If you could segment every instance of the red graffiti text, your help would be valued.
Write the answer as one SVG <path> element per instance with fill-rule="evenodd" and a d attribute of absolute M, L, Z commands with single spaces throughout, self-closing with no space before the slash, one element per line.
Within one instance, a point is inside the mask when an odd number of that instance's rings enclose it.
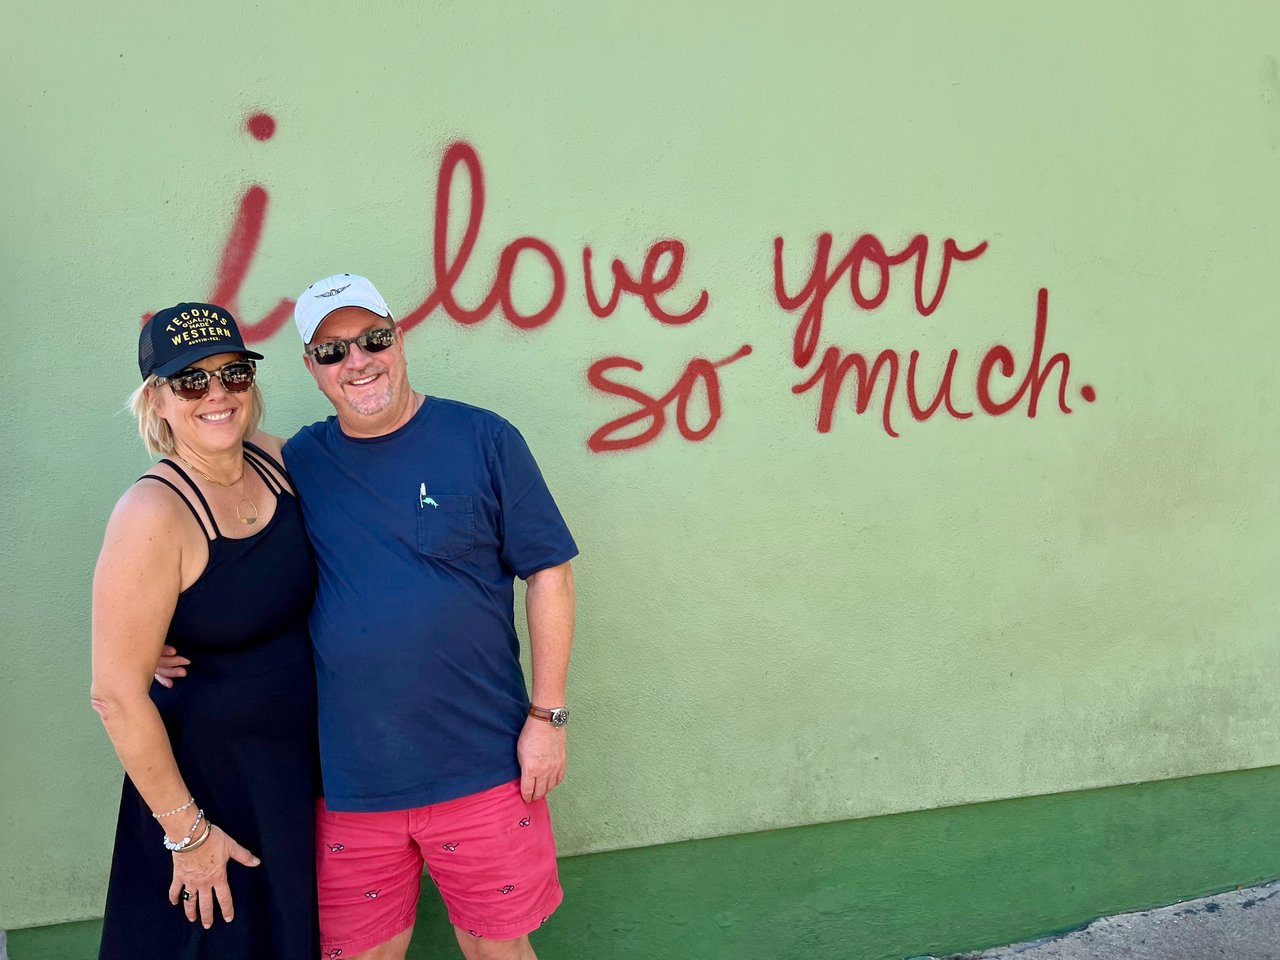
<path fill-rule="evenodd" d="M 942 258 L 937 285 L 932 297 L 926 301 L 924 291 L 924 277 L 929 245 L 928 237 L 919 233 L 897 253 L 889 253 L 878 238 L 869 233 L 861 235 L 833 268 L 829 266 L 833 238 L 831 233 L 824 233 L 818 238 L 809 279 L 796 295 L 786 293 L 783 271 L 784 242 L 782 236 L 774 239 L 774 277 L 775 297 L 779 305 L 790 312 L 805 307 L 793 339 L 793 362 L 801 368 L 810 362 L 818 345 L 826 299 L 847 271 L 852 300 L 861 310 L 872 310 L 882 305 L 890 292 L 891 268 L 905 264 L 914 259 L 914 293 L 916 309 L 920 316 L 927 317 L 936 311 L 945 293 L 953 261 L 968 261 L 978 258 L 987 248 L 985 240 L 969 250 L 960 249 L 950 237 L 943 243 Z M 868 265 L 877 278 L 873 294 L 863 290 L 863 271 Z"/>
<path fill-rule="evenodd" d="M 1023 406 L 1034 419 L 1041 395 L 1055 373 L 1057 408 L 1066 415 L 1070 358 L 1062 351 L 1045 360 L 1049 291 L 1040 289 L 1028 361 L 1020 366 L 1011 347 L 998 343 L 985 352 L 973 377 L 975 409 L 966 409 L 953 393 L 961 351 L 952 348 L 938 386 L 919 384 L 920 351 L 910 351 L 905 364 L 897 351 L 885 349 L 873 355 L 824 343 L 824 313 L 836 286 L 847 281 L 851 306 L 866 313 L 883 307 L 898 276 L 909 274 L 915 315 L 930 318 L 942 306 L 955 265 L 973 262 L 988 250 L 986 240 L 964 248 L 951 238 L 935 244 L 921 232 L 894 251 L 872 233 L 861 234 L 833 264 L 833 234 L 819 235 L 803 283 L 790 291 L 784 275 L 785 239 L 773 238 L 773 295 L 780 308 L 798 316 L 791 339 L 791 363 L 808 374 L 790 389 L 796 395 L 817 391 L 816 430 L 829 433 L 847 380 L 851 380 L 852 408 L 859 416 L 872 411 L 880 384 L 879 418 L 886 435 L 898 437 L 893 401 L 902 393 L 912 419 L 925 422 L 940 412 L 955 420 L 967 420 L 979 412 L 998 417 Z M 691 324 L 707 312 L 711 296 L 704 287 L 691 294 L 678 291 L 689 255 L 684 241 L 671 237 L 655 240 L 630 268 L 622 257 L 610 257 L 607 272 L 595 264 L 593 247 L 581 245 L 581 278 L 568 276 L 567 261 L 550 241 L 527 233 L 502 245 L 483 293 L 475 303 L 463 303 L 459 294 L 482 232 L 486 203 L 485 173 L 477 150 L 465 141 L 448 145 L 437 169 L 429 254 L 434 285 L 418 305 L 398 319 L 409 331 L 437 311 L 459 325 L 476 325 L 498 312 L 516 330 L 533 331 L 552 323 L 577 288 L 586 312 L 602 321 L 614 316 L 624 296 L 634 297 L 650 317 L 669 329 Z M 658 394 L 616 378 L 620 370 L 642 375 L 646 367 L 637 359 L 615 354 L 591 363 L 585 378 L 594 391 L 629 401 L 635 408 L 592 432 L 586 446 L 595 453 L 637 449 L 660 437 L 670 421 L 685 440 L 699 442 L 714 432 L 723 412 L 720 370 L 752 353 L 751 344 L 717 361 L 694 357 L 671 389 Z M 215 271 L 210 300 L 241 316 L 239 297 L 261 242 L 270 200 L 266 186 L 254 183 L 241 195 Z M 262 317 L 240 323 L 246 342 L 259 343 L 275 335 L 290 317 L 295 301 L 282 296 Z M 272 140 L 278 128 L 274 116 L 258 112 L 246 117 L 245 130 L 258 141 Z M 526 277 L 531 269 L 547 277 L 535 304 L 516 294 L 518 274 Z M 695 426 L 689 407 L 705 397 L 706 418 Z M 464 216 L 455 215 L 455 185 L 467 192 Z M 1084 385 L 1078 395 L 1091 404 L 1097 397 L 1092 386 Z M 455 246 L 450 243 L 450 222 L 463 223 Z M 936 280 L 926 280 L 926 267 L 933 264 Z"/>
<path fill-rule="evenodd" d="M 675 420 L 679 433 L 689 441 L 702 441 L 715 429 L 722 412 L 718 369 L 752 353 L 751 345 L 744 345 L 733 354 L 718 361 L 696 358 L 688 364 L 684 373 L 674 386 L 664 394 L 656 397 L 638 389 L 609 378 L 607 374 L 618 369 L 629 369 L 641 373 L 644 365 L 634 360 L 617 356 L 607 357 L 593 363 L 586 374 L 591 386 L 603 393 L 624 397 L 636 404 L 636 409 L 607 423 L 592 434 L 588 441 L 588 448 L 597 453 L 633 449 L 649 443 L 662 433 L 670 404 L 676 402 Z M 704 389 L 708 415 L 702 426 L 696 428 L 690 423 L 689 407 L 700 385 Z M 648 422 L 641 432 L 628 436 L 619 436 L 631 425 Z"/>
<path fill-rule="evenodd" d="M 921 318 L 933 315 L 943 301 L 953 264 L 975 260 L 988 249 L 985 240 L 966 250 L 949 237 L 943 242 L 937 280 L 931 295 L 926 296 L 925 267 L 931 241 L 919 233 L 897 252 L 890 252 L 874 234 L 862 234 L 834 267 L 830 266 L 832 235 L 826 232 L 818 238 L 808 279 L 796 294 L 787 292 L 783 267 L 784 238 L 774 238 L 774 294 L 777 304 L 789 312 L 801 311 L 792 340 L 791 360 L 797 368 L 807 368 L 817 353 L 822 337 L 822 325 L 827 298 L 846 272 L 853 306 L 861 311 L 878 309 L 888 297 L 894 269 L 914 261 L 914 308 Z M 898 351 L 883 349 L 871 361 L 866 354 L 831 345 L 824 348 L 809 377 L 791 388 L 796 395 L 818 389 L 817 432 L 830 432 L 846 377 L 853 373 L 852 403 L 855 414 L 866 414 L 873 405 L 877 383 L 884 382 L 879 412 L 882 429 L 891 437 L 899 437 L 893 418 L 893 406 L 903 365 Z M 1072 413 L 1067 403 L 1067 380 L 1071 363 L 1066 353 L 1057 353 L 1042 365 L 1048 317 L 1048 290 L 1040 289 L 1030 360 L 1021 383 L 1009 398 L 995 399 L 990 388 L 993 372 L 1007 379 L 1017 375 L 1013 351 L 1001 344 L 992 347 L 980 362 L 974 382 L 980 410 L 992 416 L 1007 414 L 1026 399 L 1027 416 L 1035 418 L 1040 394 L 1054 368 L 1059 369 L 1058 406 L 1062 413 Z M 921 403 L 918 379 L 920 352 L 912 350 L 907 359 L 903 389 L 910 414 L 917 421 L 927 421 L 942 409 L 954 420 L 970 419 L 974 411 L 960 409 L 952 393 L 959 351 L 952 348 L 940 381 L 927 405 Z M 1097 393 L 1088 384 L 1079 391 L 1086 402 L 1094 402 Z M 875 278 L 870 291 L 864 287 L 864 269 Z"/>
<path fill-rule="evenodd" d="M 564 305 L 568 284 L 563 258 L 549 241 L 530 235 L 516 237 L 503 247 L 487 292 L 474 306 L 461 303 L 456 291 L 474 251 L 482 225 L 486 200 L 484 171 L 477 151 L 467 142 L 455 142 L 446 149 L 437 171 L 431 257 L 434 287 L 419 305 L 398 319 L 407 332 L 438 310 L 460 325 L 480 324 L 498 309 L 509 324 L 521 330 L 531 331 L 552 321 Z M 748 345 L 716 364 L 699 358 L 691 361 L 680 381 L 665 395 L 656 398 L 604 376 L 618 366 L 642 372 L 644 366 L 637 360 L 615 355 L 592 365 L 587 380 L 598 390 L 630 398 L 642 406 L 638 412 L 612 421 L 592 434 L 587 446 L 594 451 L 633 449 L 651 442 L 664 430 L 669 403 L 676 402 L 675 422 L 681 435 L 692 441 L 702 440 L 714 430 L 722 411 L 717 368 L 752 352 Z M 623 294 L 635 296 L 651 317 L 665 325 L 691 324 L 707 310 L 710 296 L 704 288 L 685 306 L 669 302 L 683 274 L 687 247 L 680 239 L 668 238 L 655 241 L 646 252 L 640 270 L 634 275 L 619 257 L 611 262 L 612 287 L 602 302 L 592 279 L 592 247 L 582 246 L 582 286 L 586 307 L 599 319 L 613 315 Z M 238 299 L 261 242 L 269 204 L 268 190 L 260 184 L 251 184 L 241 197 L 217 266 L 210 299 L 241 318 L 240 328 L 247 343 L 259 343 L 275 335 L 291 315 L 295 301 L 283 297 L 257 321 L 244 320 Z M 523 261 L 539 261 L 551 279 L 546 299 L 534 309 L 519 309 L 514 293 L 517 266 Z M 468 193 L 465 222 L 456 249 L 450 248 L 449 232 L 455 180 L 460 174 Z M 267 113 L 255 113 L 246 119 L 245 128 L 256 140 L 267 141 L 276 133 L 276 120 Z M 687 407 L 700 384 L 706 393 L 708 416 L 702 427 L 691 427 Z M 616 433 L 643 419 L 649 423 L 640 434 L 619 438 Z"/>

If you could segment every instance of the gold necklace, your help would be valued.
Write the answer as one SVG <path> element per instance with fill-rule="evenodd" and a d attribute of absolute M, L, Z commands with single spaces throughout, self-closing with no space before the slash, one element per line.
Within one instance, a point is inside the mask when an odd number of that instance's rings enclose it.
<path fill-rule="evenodd" d="M 236 512 L 237 517 L 244 525 L 251 525 L 257 522 L 260 514 L 255 503 L 247 497 L 244 484 L 245 476 L 245 464 L 242 456 L 241 472 L 239 477 L 232 481 L 228 482 L 221 481 L 209 476 L 175 450 L 175 455 L 185 464 L 206 480 L 217 485 L 230 488 L 240 484 L 241 488 L 240 498 Z M 247 515 L 243 507 L 247 505 L 249 509 Z"/>

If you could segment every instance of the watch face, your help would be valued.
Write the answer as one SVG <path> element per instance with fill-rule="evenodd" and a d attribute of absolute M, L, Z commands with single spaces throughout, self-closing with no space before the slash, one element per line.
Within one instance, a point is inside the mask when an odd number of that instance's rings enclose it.
<path fill-rule="evenodd" d="M 569 712 L 567 708 L 556 708 L 551 711 L 551 716 L 550 721 L 553 726 L 563 726 L 567 723 L 569 716 Z"/>

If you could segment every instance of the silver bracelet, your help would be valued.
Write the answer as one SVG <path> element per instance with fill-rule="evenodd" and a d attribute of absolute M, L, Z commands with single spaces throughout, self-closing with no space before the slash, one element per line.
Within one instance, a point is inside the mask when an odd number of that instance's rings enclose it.
<path fill-rule="evenodd" d="M 182 849 L 174 852 L 177 853 L 184 853 L 193 851 L 199 847 L 208 840 L 211 832 L 212 826 L 211 822 L 206 821 L 204 830 L 200 837 L 195 840 Z"/>
<path fill-rule="evenodd" d="M 186 837 L 179 841 L 171 841 L 166 834 L 162 838 L 165 849 L 171 852 L 178 852 L 184 850 L 191 844 L 200 825 L 204 817 L 204 810 L 199 808 L 197 816 L 189 832 Z"/>
<path fill-rule="evenodd" d="M 188 801 L 175 809 L 162 813 L 151 813 L 152 817 L 158 820 L 164 818 L 175 815 L 186 810 L 194 804 L 194 797 L 189 797 Z"/>

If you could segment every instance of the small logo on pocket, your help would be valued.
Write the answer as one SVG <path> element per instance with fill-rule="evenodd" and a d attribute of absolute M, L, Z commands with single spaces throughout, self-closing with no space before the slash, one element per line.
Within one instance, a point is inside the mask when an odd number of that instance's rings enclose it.
<path fill-rule="evenodd" d="M 426 489 L 425 482 L 420 484 L 420 495 L 419 499 L 420 509 L 429 506 L 433 508 L 438 508 L 438 503 L 428 496 Z"/>

